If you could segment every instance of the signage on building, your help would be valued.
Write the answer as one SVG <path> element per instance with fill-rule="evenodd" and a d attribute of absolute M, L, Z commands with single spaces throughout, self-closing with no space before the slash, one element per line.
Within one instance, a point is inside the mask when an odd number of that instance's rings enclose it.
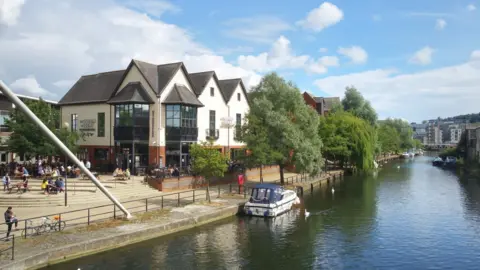
<path fill-rule="evenodd" d="M 79 121 L 80 122 L 79 129 L 81 131 L 95 131 L 96 127 L 95 129 L 96 123 L 96 119 L 84 119 Z"/>
<path fill-rule="evenodd" d="M 234 121 L 232 117 L 223 117 L 220 119 L 221 123 L 221 128 L 228 128 L 233 127 L 233 121 Z"/>

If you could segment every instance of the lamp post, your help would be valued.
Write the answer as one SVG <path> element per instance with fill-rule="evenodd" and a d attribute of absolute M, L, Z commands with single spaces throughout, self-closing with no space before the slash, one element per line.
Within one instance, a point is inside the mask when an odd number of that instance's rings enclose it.
<path fill-rule="evenodd" d="M 67 179 L 68 175 L 67 168 L 67 157 L 65 154 L 64 158 L 65 162 L 64 163 L 65 178 L 64 187 L 65 185 L 64 194 L 64 204 L 66 208 L 68 205 L 67 185 Z M 70 126 L 68 122 L 64 122 L 64 128 L 68 130 L 68 129 Z M 68 147 L 67 142 L 67 138 L 65 138 L 65 140 L 64 144 Z"/>

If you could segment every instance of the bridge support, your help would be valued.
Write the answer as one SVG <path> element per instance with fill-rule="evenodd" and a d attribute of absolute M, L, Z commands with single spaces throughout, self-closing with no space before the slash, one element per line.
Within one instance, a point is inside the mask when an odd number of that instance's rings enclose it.
<path fill-rule="evenodd" d="M 127 218 L 131 218 L 131 214 L 98 180 L 85 166 L 55 135 L 39 118 L 13 93 L 1 79 L 0 81 L 0 91 L 19 109 L 33 122 L 34 122 L 49 139 L 52 140 L 55 145 L 61 149 L 63 153 L 79 167 L 84 174 L 88 176 L 91 180 L 112 202 L 116 206 L 120 208 Z"/>

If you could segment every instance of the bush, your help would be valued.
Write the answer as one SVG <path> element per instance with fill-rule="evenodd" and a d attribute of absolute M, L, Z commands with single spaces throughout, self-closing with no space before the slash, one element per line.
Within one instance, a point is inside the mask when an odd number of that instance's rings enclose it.
<path fill-rule="evenodd" d="M 458 157 L 456 158 L 460 157 L 459 156 L 458 152 L 456 148 L 449 148 L 451 149 L 446 149 L 442 151 L 439 155 L 442 159 L 444 159 L 448 156 Z"/>

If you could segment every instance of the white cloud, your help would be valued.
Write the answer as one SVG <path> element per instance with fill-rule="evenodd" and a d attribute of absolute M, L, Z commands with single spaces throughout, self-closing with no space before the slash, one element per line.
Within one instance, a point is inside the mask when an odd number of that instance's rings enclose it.
<path fill-rule="evenodd" d="M 15 25 L 21 13 L 21 10 L 24 4 L 25 4 L 25 0 L 0 0 L 0 25 L 4 24 L 8 26 L 11 25 Z"/>
<path fill-rule="evenodd" d="M 227 36 L 232 38 L 245 40 L 254 42 L 263 43 L 270 43 L 278 37 L 282 33 L 289 30 L 293 30 L 293 27 L 288 23 L 279 18 L 272 16 L 255 16 L 257 17 L 243 18 L 237 18 L 224 22 L 224 25 L 228 27 L 223 33 Z"/>
<path fill-rule="evenodd" d="M 223 58 L 193 39 L 188 31 L 175 25 L 169 24 L 138 11 L 129 9 L 112 0 L 97 1 L 91 0 L 79 1 L 67 0 L 57 3 L 51 0 L 26 1 L 22 9 L 22 15 L 16 25 L 10 25 L 4 29 L 0 46 L 0 70 L 4 71 L 2 79 L 9 83 L 33 74 L 38 85 L 53 86 L 50 90 L 60 97 L 65 93 L 66 80 L 76 80 L 82 75 L 125 68 L 132 58 L 158 64 L 184 60 L 189 71 L 215 70 L 221 78 L 242 77 L 247 85 L 258 82 L 260 76 L 253 71 L 230 64 Z M 29 82 L 31 86 L 26 89 L 44 89 L 39 86 L 35 88 L 32 80 L 21 81 L 23 83 Z"/>
<path fill-rule="evenodd" d="M 427 65 L 431 63 L 433 54 L 435 51 L 434 49 L 428 46 L 425 47 L 417 51 L 409 60 L 410 63 L 420 65 Z"/>
<path fill-rule="evenodd" d="M 55 86 L 62 89 L 66 90 L 70 88 L 74 85 L 76 81 L 72 80 L 62 80 L 52 83 Z"/>
<path fill-rule="evenodd" d="M 471 60 L 474 61 L 480 61 L 480 50 L 476 50 L 472 52 L 471 55 Z"/>
<path fill-rule="evenodd" d="M 31 75 L 24 78 L 21 78 L 16 80 L 10 84 L 10 87 L 17 93 L 29 95 L 36 97 L 41 96 L 51 96 L 52 94 L 48 91 L 40 86 L 36 79 L 33 75 Z"/>
<path fill-rule="evenodd" d="M 328 67 L 336 67 L 340 65 L 338 57 L 334 56 L 322 56 L 324 57 L 320 57 L 317 61 L 310 61 L 306 68 L 307 72 L 313 73 L 320 74 L 326 73 L 328 71 Z"/>
<path fill-rule="evenodd" d="M 352 46 L 347 48 L 341 47 L 336 52 L 350 59 L 353 63 L 357 64 L 361 64 L 366 62 L 368 58 L 368 54 L 367 53 L 362 47 L 358 46 Z"/>
<path fill-rule="evenodd" d="M 238 57 L 238 61 L 239 65 L 245 69 L 258 71 L 259 72 L 264 72 L 276 69 L 293 69 L 300 68 L 304 67 L 307 62 L 310 58 L 308 55 L 302 55 L 298 56 L 293 53 L 290 45 L 290 41 L 282 35 L 281 37 L 274 42 L 269 52 L 265 52 L 255 56 L 253 55 L 247 55 L 249 56 L 242 55 Z"/>
<path fill-rule="evenodd" d="M 469 11 L 473 11 L 476 10 L 476 6 L 472 4 L 470 4 L 467 6 L 467 10 Z"/>
<path fill-rule="evenodd" d="M 345 87 L 352 85 L 358 88 L 367 99 L 371 101 L 374 108 L 378 110 L 380 117 L 404 117 L 413 121 L 420 121 L 422 117 L 451 116 L 466 113 L 477 112 L 480 101 L 480 75 L 480 50 L 472 52 L 470 60 L 461 64 L 415 73 L 402 73 L 394 69 L 380 69 L 338 76 L 333 76 L 315 81 L 315 85 L 327 93 L 334 96 L 343 96 Z"/>
<path fill-rule="evenodd" d="M 306 29 L 310 29 L 316 32 L 319 32 L 326 28 L 334 25 L 340 22 L 344 17 L 343 11 L 333 4 L 328 2 L 323 2 L 319 7 L 312 10 L 308 13 L 305 19 L 297 22 L 297 25 L 299 25 Z"/>
<path fill-rule="evenodd" d="M 319 51 L 320 53 L 324 53 L 328 52 L 328 48 L 320 48 Z"/>
<path fill-rule="evenodd" d="M 181 11 L 180 7 L 177 6 L 169 2 L 160 0 L 130 0 L 125 2 L 125 6 L 153 16 L 160 16 L 166 12 L 177 13 Z"/>
<path fill-rule="evenodd" d="M 439 30 L 443 30 L 446 26 L 447 24 L 445 20 L 443 19 L 438 19 L 436 20 L 435 29 Z"/>

